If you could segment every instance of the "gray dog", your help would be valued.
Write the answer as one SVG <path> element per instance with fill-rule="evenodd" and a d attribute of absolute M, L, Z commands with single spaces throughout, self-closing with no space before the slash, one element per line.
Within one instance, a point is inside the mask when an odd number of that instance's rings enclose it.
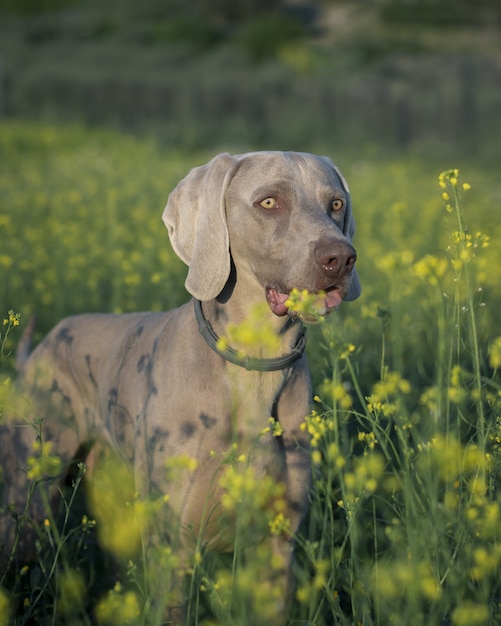
<path fill-rule="evenodd" d="M 170 497 L 171 508 L 191 534 L 201 532 L 205 548 L 232 549 L 216 518 L 204 519 L 204 511 L 217 510 L 220 494 L 213 479 L 220 463 L 210 451 L 226 451 L 233 443 L 248 454 L 257 476 L 268 474 L 285 485 L 286 515 L 296 531 L 306 509 L 310 467 L 306 436 L 300 427 L 310 409 L 310 379 L 304 351 L 304 329 L 299 315 L 291 310 L 288 296 L 293 288 L 321 294 L 321 314 L 326 314 L 345 300 L 353 300 L 361 294 L 352 239 L 355 229 L 348 188 L 340 172 L 327 158 L 295 152 L 258 152 L 239 155 L 220 154 L 205 165 L 193 169 L 172 191 L 163 215 L 174 250 L 189 268 L 185 287 L 194 299 L 169 313 L 93 314 L 70 317 L 61 321 L 22 364 L 20 382 L 33 399 L 34 415 L 43 417 L 44 438 L 68 466 L 75 458 L 83 460 L 96 441 L 109 446 L 130 462 L 139 494 L 170 492 L 165 469 L 166 459 L 183 453 L 198 460 L 197 468 Z M 35 434 L 32 428 L 16 428 L 9 423 L 2 434 L 1 447 L 4 487 L 0 530 L 6 560 L 14 537 L 11 511 L 22 512 L 26 501 L 26 473 L 18 469 L 27 467 Z M 218 338 L 227 336 L 227 326 L 242 323 L 255 303 L 265 303 L 266 313 L 262 322 L 271 325 L 279 341 L 273 355 L 267 346 L 250 349 L 221 343 Z M 271 415 L 280 423 L 282 435 L 259 437 Z M 22 557 L 28 554 L 33 537 L 26 527 L 16 553 Z M 35 521 L 44 519 L 42 502 L 34 496 L 29 514 Z M 290 540 L 277 538 L 277 549 L 290 560 Z"/>

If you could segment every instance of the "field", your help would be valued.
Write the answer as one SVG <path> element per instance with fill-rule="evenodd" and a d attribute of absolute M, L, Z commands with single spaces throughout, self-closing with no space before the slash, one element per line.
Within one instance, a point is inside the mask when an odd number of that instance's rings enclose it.
<path fill-rule="evenodd" d="M 446 163 L 439 157 L 392 156 L 369 149 L 331 155 L 349 181 L 357 224 L 356 244 L 363 296 L 309 329 L 308 353 L 314 377 L 315 403 L 303 426 L 311 436 L 311 460 L 314 477 L 310 513 L 297 538 L 296 592 L 288 624 L 385 626 L 390 624 L 475 626 L 501 624 L 501 497 L 497 491 L 501 466 L 501 288 L 499 280 L 501 245 L 499 162 L 463 159 Z M 188 299 L 183 286 L 186 269 L 172 252 L 160 216 L 170 190 L 191 167 L 209 160 L 213 153 L 173 150 L 154 141 L 110 131 L 24 122 L 0 123 L 0 310 L 5 320 L 0 332 L 1 362 L 0 414 L 4 411 L 13 374 L 13 351 L 26 321 L 37 314 L 37 341 L 64 315 L 85 311 L 165 310 Z M 158 581 L 165 583 L 176 566 L 176 554 L 166 549 L 147 559 L 129 551 L 134 534 L 145 530 L 149 513 L 160 503 L 136 503 L 122 466 L 104 476 L 90 512 L 78 518 L 70 505 L 62 528 L 48 517 L 38 563 L 18 570 L 14 577 L 0 574 L 0 625 L 161 624 Z M 274 587 L 263 574 L 276 567 L 270 555 L 254 549 L 245 558 L 238 549 L 228 564 L 196 552 L 190 565 L 189 624 L 263 625 L 277 622 Z M 236 452 L 226 463 L 227 502 L 237 510 L 242 534 L 249 516 L 270 533 L 287 532 L 287 522 L 265 504 L 274 497 L 270 485 L 258 483 Z M 112 502 L 114 522 L 103 504 L 112 483 L 125 485 Z M 33 461 L 35 486 L 38 467 L 47 467 L 51 452 L 42 449 Z M 190 471 L 190 459 L 180 459 L 174 471 Z M 106 546 L 103 553 L 96 548 L 96 536 Z M 111 562 L 122 565 L 117 574 L 111 572 Z M 79 479 L 68 501 L 80 490 Z"/>

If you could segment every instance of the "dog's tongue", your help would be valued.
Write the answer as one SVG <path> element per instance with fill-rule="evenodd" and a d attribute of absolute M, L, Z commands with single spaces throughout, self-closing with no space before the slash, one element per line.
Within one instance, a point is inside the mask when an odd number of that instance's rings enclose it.
<path fill-rule="evenodd" d="M 338 290 L 334 289 L 326 293 L 325 299 L 325 303 L 327 310 L 333 309 L 341 304 L 342 298 Z"/>
<path fill-rule="evenodd" d="M 287 293 L 281 293 L 274 289 L 267 289 L 266 295 L 269 306 L 271 310 L 275 315 L 280 316 L 287 314 L 288 308 L 285 304 L 289 296 Z M 325 310 L 318 313 L 322 315 L 339 306 L 342 301 L 342 297 L 337 289 L 333 289 L 325 294 L 324 304 Z"/>
<path fill-rule="evenodd" d="M 273 313 L 278 316 L 282 316 L 286 314 L 288 310 L 288 308 L 285 304 L 288 298 L 288 294 L 280 293 L 276 290 L 272 289 L 268 289 L 266 293 L 267 300 L 270 308 Z"/>

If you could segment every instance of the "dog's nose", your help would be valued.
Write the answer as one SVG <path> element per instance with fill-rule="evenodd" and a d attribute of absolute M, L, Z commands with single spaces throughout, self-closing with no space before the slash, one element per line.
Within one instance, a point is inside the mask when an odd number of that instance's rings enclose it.
<path fill-rule="evenodd" d="M 348 242 L 323 242 L 316 245 L 314 251 L 316 261 L 321 265 L 325 272 L 337 277 L 341 277 L 349 274 L 352 270 L 355 264 L 357 257 L 355 249 Z"/>

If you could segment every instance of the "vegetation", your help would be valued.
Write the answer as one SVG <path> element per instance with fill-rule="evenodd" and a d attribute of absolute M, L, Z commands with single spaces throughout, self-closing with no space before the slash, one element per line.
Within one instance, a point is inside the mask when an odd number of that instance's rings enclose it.
<path fill-rule="evenodd" d="M 497 151 L 497 138 L 501 132 L 499 110 L 501 4 L 495 0 L 472 2 L 465 0 L 380 0 L 370 3 L 359 0 L 321 0 L 314 2 L 245 0 L 208 2 L 109 0 L 0 0 L 0 115 L 100 125 L 104 123 L 160 138 L 167 144 L 197 150 L 217 146 L 307 149 L 309 145 L 335 146 L 344 149 L 369 143 L 402 149 L 422 143 L 432 150 L 445 145 L 454 147 L 456 157 L 489 147 Z"/>
<path fill-rule="evenodd" d="M 363 296 L 309 329 L 309 356 L 315 378 L 315 405 L 303 424 L 310 436 L 313 482 L 310 513 L 297 536 L 296 591 L 288 623 L 326 625 L 494 625 L 500 623 L 500 522 L 501 322 L 496 313 L 501 305 L 501 294 L 495 270 L 501 262 L 496 163 L 459 162 L 460 172 L 435 159 L 396 158 L 369 150 L 360 153 L 331 154 L 350 182 L 358 227 L 356 239 Z M 0 304 L 5 320 L 0 336 L 2 374 L 0 412 L 4 411 L 12 373 L 12 356 L 20 329 L 33 313 L 38 313 L 38 339 L 63 315 L 86 310 L 122 311 L 171 308 L 187 298 L 183 285 L 185 269 L 172 253 L 160 219 L 169 191 L 191 166 L 207 161 L 211 154 L 167 150 L 151 140 L 141 140 L 108 131 L 14 122 L 0 126 L 0 225 L 2 230 Z M 78 507 L 85 467 L 66 496 L 66 514 L 59 526 L 48 512 L 37 563 L 25 566 L 12 577 L 0 573 L 0 624 L 160 624 L 165 588 L 179 564 L 174 546 L 160 546 L 154 555 L 133 549 L 159 510 L 168 505 L 168 495 L 150 503 L 137 500 L 126 466 L 111 464 L 96 478 L 85 513 Z M 291 532 L 279 508 L 277 486 L 255 478 L 246 458 L 235 448 L 221 456 L 226 507 L 237 513 L 236 552 L 228 561 L 196 550 L 188 567 L 189 624 L 256 625 L 275 623 L 278 609 L 275 586 L 269 575 L 279 566 L 267 549 L 240 550 L 250 528 L 272 534 Z M 59 463 L 41 441 L 30 466 L 33 488 L 42 489 L 41 476 Z M 193 470 L 194 459 L 179 457 L 166 468 L 172 476 Z M 262 437 L 280 436 L 279 424 L 264 423 Z"/>

